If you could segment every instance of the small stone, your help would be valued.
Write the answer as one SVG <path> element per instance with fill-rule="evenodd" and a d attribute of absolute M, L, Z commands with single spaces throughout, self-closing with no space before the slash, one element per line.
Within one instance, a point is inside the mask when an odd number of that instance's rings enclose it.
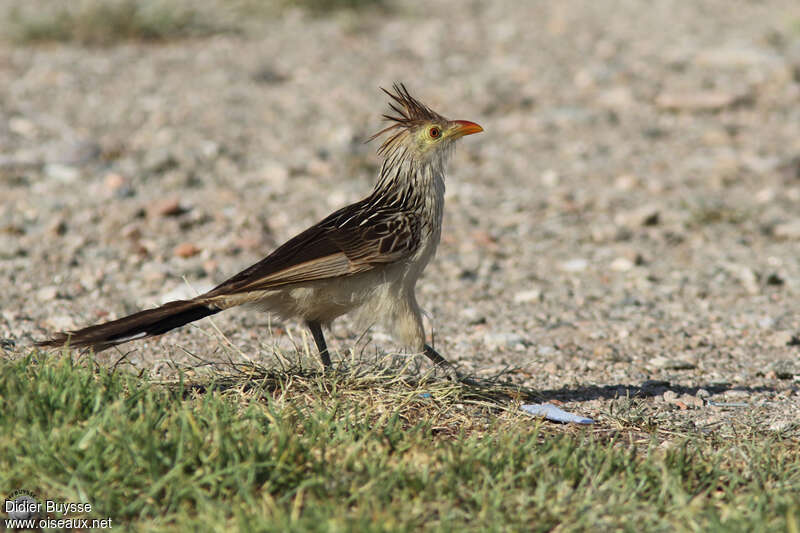
<path fill-rule="evenodd" d="M 178 198 L 171 198 L 158 203 L 151 208 L 151 213 L 158 216 L 169 217 L 178 216 L 189 210 L 183 207 Z"/>
<path fill-rule="evenodd" d="M 710 397 L 711 395 L 709 391 L 703 388 L 699 388 L 701 389 L 698 389 L 695 395 L 696 397 L 701 398 L 701 399 Z"/>
<path fill-rule="evenodd" d="M 634 266 L 633 262 L 627 258 L 623 257 L 619 257 L 610 263 L 610 270 L 621 272 L 625 272 L 631 270 Z"/>
<path fill-rule="evenodd" d="M 660 220 L 660 211 L 657 205 L 646 205 L 624 213 L 619 213 L 615 218 L 615 223 L 621 226 L 625 226 L 629 228 L 635 228 L 645 226 L 653 226 L 659 224 Z"/>
<path fill-rule="evenodd" d="M 759 283 L 757 274 L 749 266 L 732 263 L 722 265 L 725 269 L 738 279 L 746 291 L 751 294 L 758 294 L 761 290 Z"/>
<path fill-rule="evenodd" d="M 44 324 L 47 329 L 51 331 L 66 331 L 74 329 L 75 323 L 72 316 L 66 315 L 54 315 L 56 316 L 51 316 L 46 319 Z"/>
<path fill-rule="evenodd" d="M 128 224 L 121 229 L 120 233 L 122 237 L 133 240 L 138 240 L 142 235 L 141 229 L 138 224 L 132 223 Z"/>
<path fill-rule="evenodd" d="M 200 146 L 200 152 L 206 159 L 211 159 L 219 155 L 221 151 L 220 145 L 213 141 L 207 140 L 202 142 Z"/>
<path fill-rule="evenodd" d="M 772 202 L 775 198 L 776 194 L 774 189 L 768 187 L 763 189 L 756 193 L 755 198 L 756 202 L 763 204 L 767 204 Z"/>
<path fill-rule="evenodd" d="M 509 348 L 517 350 L 524 349 L 529 342 L 519 334 L 507 332 L 491 332 L 484 335 L 484 342 L 487 347 L 494 350 L 505 348 Z"/>
<path fill-rule="evenodd" d="M 153 173 L 161 173 L 176 167 L 178 166 L 178 162 L 169 150 L 164 148 L 158 148 L 151 150 L 146 154 L 143 165 L 147 170 Z"/>
<path fill-rule="evenodd" d="M 698 397 L 687 394 L 682 394 L 679 400 L 687 406 L 689 407 L 696 408 L 703 407 L 704 403 L 702 399 Z"/>
<path fill-rule="evenodd" d="M 126 180 L 122 175 L 112 172 L 107 174 L 104 179 L 104 186 L 108 192 L 113 193 L 118 190 L 126 184 Z"/>
<path fill-rule="evenodd" d="M 290 173 L 286 165 L 276 161 L 268 161 L 261 169 L 260 174 L 262 179 L 264 179 L 276 193 L 281 194 L 286 192 L 289 183 Z"/>
<path fill-rule="evenodd" d="M 633 95 L 629 87 L 625 86 L 619 86 L 604 91 L 599 94 L 597 98 L 597 101 L 601 106 L 613 109 L 623 109 L 629 107 L 634 101 Z"/>
<path fill-rule="evenodd" d="M 626 191 L 634 189 L 640 186 L 641 182 L 637 176 L 632 174 L 622 174 L 614 179 L 614 187 L 620 190 Z"/>
<path fill-rule="evenodd" d="M 663 400 L 666 402 L 670 403 L 675 401 L 678 397 L 677 393 L 671 390 L 668 390 L 663 393 Z"/>
<path fill-rule="evenodd" d="M 36 294 L 38 300 L 45 302 L 49 302 L 57 298 L 58 290 L 57 286 L 47 286 L 39 289 Z"/>
<path fill-rule="evenodd" d="M 615 240 L 618 234 L 618 227 L 613 224 L 606 224 L 598 223 L 591 226 L 591 234 L 593 242 L 600 243 Z"/>
<path fill-rule="evenodd" d="M 649 362 L 654 368 L 673 370 L 684 370 L 696 368 L 696 364 L 686 359 L 674 358 L 669 358 L 662 356 L 658 356 L 651 358 Z"/>
<path fill-rule="evenodd" d="M 560 266 L 563 271 L 570 272 L 580 272 L 585 270 L 588 266 L 588 260 L 580 258 L 576 258 L 563 262 Z"/>
<path fill-rule="evenodd" d="M 773 229 L 773 235 L 778 238 L 789 240 L 800 240 L 800 219 L 776 225 Z"/>
<path fill-rule="evenodd" d="M 70 183 L 75 181 L 79 175 L 78 169 L 72 166 L 53 163 L 55 164 L 49 164 L 44 167 L 45 174 L 50 178 L 65 183 Z"/>
<path fill-rule="evenodd" d="M 466 321 L 468 325 L 477 325 L 486 323 L 486 319 L 484 315 L 476 308 L 472 307 L 467 307 L 461 310 L 460 314 Z"/>
<path fill-rule="evenodd" d="M 776 332 L 772 335 L 770 340 L 772 345 L 776 347 L 784 347 L 790 344 L 795 335 L 793 331 L 784 330 Z"/>
<path fill-rule="evenodd" d="M 217 272 L 219 266 L 217 261 L 211 259 L 204 261 L 202 266 L 207 275 L 211 275 Z"/>
<path fill-rule="evenodd" d="M 765 329 L 772 329 L 775 325 L 775 319 L 771 317 L 767 316 L 768 317 L 763 317 L 757 321 L 760 328 Z"/>
<path fill-rule="evenodd" d="M 98 158 L 102 152 L 100 145 L 94 141 L 82 139 L 73 139 L 62 142 L 58 142 L 50 145 L 46 151 L 46 160 L 50 163 L 55 163 L 70 166 L 78 167 L 86 164 Z"/>
<path fill-rule="evenodd" d="M 559 176 L 557 172 L 553 169 L 549 169 L 543 172 L 541 176 L 541 180 L 542 184 L 548 187 L 555 187 L 559 182 Z"/>
<path fill-rule="evenodd" d="M 179 257 L 186 258 L 192 257 L 200 253 L 201 249 L 191 243 L 183 243 L 175 247 L 174 251 L 174 255 Z"/>
<path fill-rule="evenodd" d="M 26 137 L 31 137 L 35 135 L 37 129 L 34 123 L 26 118 L 17 116 L 18 117 L 11 117 L 8 121 L 7 126 L 10 131 L 18 135 Z"/>
<path fill-rule="evenodd" d="M 546 374 L 553 375 L 557 375 L 560 369 L 559 365 L 555 361 L 546 362 L 542 368 Z"/>
<path fill-rule="evenodd" d="M 555 354 L 556 350 L 554 347 L 550 346 L 542 345 L 543 346 L 538 346 L 536 350 L 538 356 L 547 357 L 552 355 Z"/>
<path fill-rule="evenodd" d="M 538 289 L 532 289 L 530 290 L 522 291 L 515 294 L 513 299 L 517 303 L 528 303 L 533 302 L 540 301 L 541 297 L 541 291 Z"/>

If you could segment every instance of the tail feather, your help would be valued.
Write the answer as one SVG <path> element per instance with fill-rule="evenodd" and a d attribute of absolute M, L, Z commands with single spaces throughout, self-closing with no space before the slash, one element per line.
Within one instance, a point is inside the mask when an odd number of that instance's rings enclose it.
<path fill-rule="evenodd" d="M 92 326 L 75 331 L 59 333 L 51 339 L 44 341 L 37 342 L 35 346 L 46 347 L 55 347 L 67 344 L 72 347 L 79 348 L 87 347 L 99 351 L 133 340 L 155 336 L 221 311 L 217 308 L 190 300 L 180 300 L 168 303 L 160 307 L 143 311 L 109 322 Z"/>

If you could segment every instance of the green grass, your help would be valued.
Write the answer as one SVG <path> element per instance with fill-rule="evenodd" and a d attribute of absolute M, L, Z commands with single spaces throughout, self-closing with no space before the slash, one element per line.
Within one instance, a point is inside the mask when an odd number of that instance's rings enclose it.
<path fill-rule="evenodd" d="M 117 530 L 123 526 L 138 530 L 357 531 L 465 530 L 470 531 L 610 531 L 797 531 L 800 510 L 800 445 L 750 431 L 728 440 L 683 436 L 665 446 L 657 431 L 648 434 L 633 428 L 609 429 L 607 424 L 585 430 L 540 423 L 459 386 L 367 372 L 323 376 L 296 369 L 224 376 L 215 382 L 160 384 L 122 372 L 35 353 L 26 359 L 0 361 L 0 492 L 7 494 L 24 487 L 43 499 L 92 503 L 94 517 L 112 517 Z"/>

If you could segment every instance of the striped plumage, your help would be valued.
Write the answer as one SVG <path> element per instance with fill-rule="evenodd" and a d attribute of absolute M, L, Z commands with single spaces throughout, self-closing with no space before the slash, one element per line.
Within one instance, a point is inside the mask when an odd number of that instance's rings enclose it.
<path fill-rule="evenodd" d="M 344 314 L 358 309 L 371 323 L 378 319 L 386 323 L 403 344 L 425 354 L 438 364 L 446 364 L 445 360 L 425 343 L 420 310 L 414 294 L 416 281 L 434 254 L 440 240 L 445 186 L 445 168 L 456 139 L 483 130 L 473 122 L 448 120 L 412 97 L 404 86 L 395 84 L 392 92 L 384 90 L 391 98 L 390 106 L 395 114 L 383 116 L 392 123 L 369 140 L 389 133 L 377 152 L 383 160 L 377 185 L 368 197 L 335 212 L 282 245 L 264 259 L 196 298 L 173 302 L 110 322 L 58 335 L 37 345 L 87 347 L 97 351 L 135 339 L 154 336 L 234 306 L 250 304 L 288 319 L 300 319 L 310 326 L 324 364 L 330 363 L 321 327 Z"/>

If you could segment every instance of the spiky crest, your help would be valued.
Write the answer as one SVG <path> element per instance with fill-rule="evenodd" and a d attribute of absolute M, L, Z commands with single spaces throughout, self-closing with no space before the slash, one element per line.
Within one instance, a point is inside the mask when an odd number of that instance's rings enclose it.
<path fill-rule="evenodd" d="M 446 119 L 418 100 L 412 97 L 403 83 L 393 83 L 393 93 L 384 88 L 380 88 L 393 100 L 389 102 L 390 109 L 399 116 L 388 114 L 382 115 L 385 120 L 394 123 L 370 137 L 367 143 L 388 132 L 395 132 L 384 141 L 377 151 L 379 155 L 385 155 L 403 133 L 411 128 L 427 122 L 446 121 Z"/>

